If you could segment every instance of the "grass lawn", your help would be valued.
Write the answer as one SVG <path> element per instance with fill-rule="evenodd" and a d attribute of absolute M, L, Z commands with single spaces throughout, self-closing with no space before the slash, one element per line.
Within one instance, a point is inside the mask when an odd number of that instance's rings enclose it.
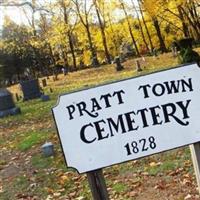
<path fill-rule="evenodd" d="M 124 79 L 178 66 L 178 62 L 170 53 L 161 55 L 157 57 L 146 57 L 145 61 L 141 61 L 143 70 L 142 72 L 138 73 L 135 68 L 135 59 L 129 60 L 123 63 L 125 69 L 117 73 L 114 65 L 106 65 L 98 68 L 88 69 L 68 74 L 67 76 L 59 75 L 59 80 L 54 82 L 51 77 L 47 81 L 48 85 L 43 91 L 50 96 L 51 100 L 47 102 L 43 102 L 39 99 L 33 100 L 26 102 L 18 101 L 17 105 L 23 110 L 21 115 L 7 117 L 0 120 L 0 200 L 13 200 L 17 199 L 44 200 L 52 199 L 59 200 L 88 200 L 92 199 L 88 184 L 86 175 L 80 175 L 75 171 L 66 167 L 62 154 L 51 112 L 51 108 L 55 105 L 59 94 L 65 93 L 102 84 Z M 171 199 L 177 200 L 190 199 L 199 199 L 196 182 L 191 161 L 190 154 L 188 147 L 178 149 L 123 164 L 117 165 L 104 169 L 104 173 L 110 196 L 112 200 L 130 200 L 134 199 L 138 200 Z M 41 151 L 41 147 L 46 141 L 50 141 L 54 144 L 55 150 L 55 157 L 44 157 Z M 16 85 L 9 88 L 13 93 L 20 93 L 18 86 Z M 51 87 L 53 93 L 49 92 Z"/>

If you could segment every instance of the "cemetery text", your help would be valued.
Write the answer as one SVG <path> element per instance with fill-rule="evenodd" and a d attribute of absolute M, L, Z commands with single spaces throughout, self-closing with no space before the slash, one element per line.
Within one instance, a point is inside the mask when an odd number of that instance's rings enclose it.
<path fill-rule="evenodd" d="M 144 76 L 126 80 L 98 87 L 61 96 L 59 104 L 53 110 L 58 130 L 65 156 L 69 165 L 75 168 L 80 172 L 84 172 L 149 155 L 178 147 L 200 141 L 200 127 L 198 120 L 200 113 L 198 113 L 200 96 L 198 92 L 200 89 L 200 83 L 199 79 L 200 71 L 197 65 L 193 64 Z"/>

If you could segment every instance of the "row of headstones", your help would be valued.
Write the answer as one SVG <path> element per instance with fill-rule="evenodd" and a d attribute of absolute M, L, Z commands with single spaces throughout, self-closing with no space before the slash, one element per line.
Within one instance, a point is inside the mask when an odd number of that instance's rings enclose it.
<path fill-rule="evenodd" d="M 49 96 L 42 93 L 40 89 L 39 83 L 37 79 L 33 80 L 30 80 L 21 82 L 20 85 L 23 95 L 23 101 L 25 101 L 37 98 L 41 98 L 43 102 L 44 101 L 48 101 L 49 100 Z M 8 90 L 4 89 L 0 89 L 0 118 L 9 115 L 13 115 L 21 113 L 20 108 L 16 107 L 13 100 L 12 95 Z M 122 66 L 123 59 L 120 57 L 116 57 L 113 63 L 117 64 L 116 65 L 116 70 L 119 71 L 123 70 L 124 68 L 123 64 Z M 142 70 L 140 62 L 137 58 L 135 62 L 137 72 L 141 72 Z M 47 86 L 47 82 L 46 79 L 42 79 L 42 87 L 46 87 Z M 177 56 L 177 49 L 175 46 L 172 50 L 173 55 L 176 56 Z M 17 93 L 16 95 L 16 99 L 19 100 L 19 97 Z M 52 92 L 52 90 L 50 87 L 50 92 Z"/>
<path fill-rule="evenodd" d="M 116 71 L 120 71 L 124 69 L 124 65 L 123 67 L 122 62 L 123 60 L 120 59 L 120 57 L 116 57 L 113 63 L 117 64 L 116 65 Z M 136 67 L 136 71 L 139 72 L 143 71 L 141 67 L 141 66 L 140 62 L 137 58 L 135 62 Z"/>
<path fill-rule="evenodd" d="M 1 89 L 0 90 L 0 118 L 10 115 L 14 115 L 22 113 L 21 112 L 20 108 L 15 105 L 12 95 L 12 93 L 7 90 L 8 89 L 3 88 Z M 31 80 L 22 82 L 20 83 L 20 87 L 22 91 L 23 95 L 23 101 L 25 101 L 37 98 L 41 98 L 42 101 L 46 101 L 50 100 L 49 96 L 42 93 L 40 88 L 39 83 L 37 79 L 33 80 Z M 46 86 L 46 83 L 43 83 L 47 80 L 45 79 L 42 80 L 46 80 L 42 82 L 43 86 Z M 19 97 L 16 93 L 16 99 L 19 100 Z"/>
<path fill-rule="evenodd" d="M 37 98 L 41 98 L 43 102 L 44 101 L 48 101 L 49 100 L 49 96 L 42 93 L 40 89 L 39 83 L 37 79 L 33 80 L 30 80 L 21 82 L 20 85 L 23 95 L 23 101 L 29 100 Z M 9 115 L 13 115 L 21 113 L 20 108 L 16 107 L 12 98 L 12 95 L 8 90 L 4 89 L 0 89 L 0 117 L 3 117 Z M 120 57 L 116 57 L 113 63 L 117 64 L 116 65 L 116 70 L 119 71 L 123 70 L 124 68 L 123 64 L 122 66 L 123 59 Z M 141 65 L 139 60 L 137 59 L 135 62 L 137 72 L 141 72 L 142 70 Z M 46 79 L 42 79 L 42 87 L 46 87 L 47 86 L 47 82 Z M 173 53 L 176 54 L 177 54 L 177 49 L 174 49 Z M 16 99 L 19 100 L 19 97 L 17 93 L 16 95 Z M 52 90 L 50 87 L 50 92 L 52 92 Z"/>
<path fill-rule="evenodd" d="M 49 96 L 42 93 L 40 87 L 39 83 L 37 79 L 33 80 L 24 81 L 20 83 L 20 87 L 22 91 L 23 95 L 23 101 L 25 101 L 37 98 L 41 98 L 42 101 L 46 101 L 50 100 Z M 0 89 L 0 118 L 10 115 L 14 115 L 22 113 L 21 112 L 20 108 L 16 106 L 13 100 L 12 94 L 8 90 L 4 88 L 5 89 Z M 116 57 L 114 62 L 116 65 L 116 70 L 119 71 L 123 70 L 124 68 L 122 64 L 121 63 L 120 57 Z M 138 72 L 142 71 L 139 60 L 136 60 L 136 68 Z M 42 79 L 42 87 L 46 87 L 47 86 L 47 82 L 46 79 Z M 18 94 L 15 95 L 17 102 L 20 98 Z M 52 92 L 52 90 L 50 87 L 50 92 Z"/>
<path fill-rule="evenodd" d="M 172 45 L 171 52 L 173 57 L 175 58 L 179 55 L 178 50 L 185 48 L 191 47 L 192 49 L 192 39 L 190 38 L 184 38 L 186 39 L 182 39 L 176 42 L 173 42 Z M 114 64 L 115 62 L 116 66 L 116 70 L 119 71 L 123 70 L 124 68 L 122 64 L 125 60 L 125 58 L 124 54 L 120 54 L 122 55 L 115 57 L 115 58 L 112 63 Z M 140 62 L 137 58 L 136 63 L 136 71 L 138 72 L 142 71 L 141 64 L 140 66 Z M 155 47 L 151 53 L 154 57 L 157 57 L 158 55 L 158 51 Z M 97 58 L 95 57 L 93 58 L 92 59 L 92 65 L 96 66 L 97 64 L 96 60 Z M 63 68 L 62 71 L 65 76 L 66 76 L 67 73 L 65 68 Z M 54 78 L 53 80 L 55 81 Z"/>

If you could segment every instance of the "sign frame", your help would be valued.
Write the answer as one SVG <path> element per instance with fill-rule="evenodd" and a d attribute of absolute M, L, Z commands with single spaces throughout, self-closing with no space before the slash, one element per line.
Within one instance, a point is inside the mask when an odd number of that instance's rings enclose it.
<path fill-rule="evenodd" d="M 62 144 L 61 139 L 58 128 L 53 110 L 55 108 L 59 105 L 60 99 L 63 96 L 72 94 L 77 93 L 82 91 L 86 91 L 92 89 L 98 88 L 104 86 L 109 85 L 126 81 L 142 77 L 151 75 L 152 74 L 159 74 L 157 73 L 173 70 L 187 66 L 193 65 L 197 65 L 197 67 L 199 67 L 197 63 L 189 63 L 187 64 L 179 65 L 175 67 L 171 67 L 166 69 L 164 69 L 146 74 L 141 75 L 141 74 L 136 76 L 120 80 L 108 82 L 103 84 L 100 84 L 96 86 L 85 88 L 84 88 L 66 93 L 59 95 L 57 103 L 52 109 L 52 112 L 55 123 L 56 128 L 59 139 L 60 145 L 62 149 L 62 153 L 64 157 L 65 162 L 67 166 L 67 167 L 71 168 L 75 170 L 80 174 L 85 173 L 85 172 L 79 172 L 75 167 L 71 166 L 68 165 L 67 158 L 64 153 L 64 149 Z M 141 156 L 141 157 L 116 163 L 112 164 L 108 166 L 103 167 L 103 168 L 108 167 L 119 164 L 122 164 L 131 161 L 143 158 L 149 156 L 154 155 L 176 149 L 194 144 L 195 143 L 188 143 L 181 146 L 179 146 L 162 151 L 150 154 L 150 155 Z M 101 167 L 94 170 L 90 170 L 86 172 L 88 173 L 89 172 L 92 172 L 99 169 L 103 169 Z"/>

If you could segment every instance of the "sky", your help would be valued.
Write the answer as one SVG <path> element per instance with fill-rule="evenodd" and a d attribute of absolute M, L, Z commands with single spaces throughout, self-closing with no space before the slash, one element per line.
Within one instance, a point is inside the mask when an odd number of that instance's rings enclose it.
<path fill-rule="evenodd" d="M 5 14 L 6 15 L 8 16 L 17 23 L 20 24 L 25 22 L 26 24 L 27 22 L 26 17 L 24 15 L 22 10 L 21 9 L 12 7 L 13 8 L 0 8 L 0 27 L 2 27 L 4 19 Z"/>
<path fill-rule="evenodd" d="M 14 7 L 10 7 L 6 8 L 4 7 L 0 7 L 0 29 L 2 29 L 2 24 L 3 26 L 4 17 L 7 15 L 8 16 L 14 21 L 18 24 L 28 24 L 27 18 L 26 17 L 23 11 L 22 10 L 22 9 Z M 126 2 L 130 3 L 132 1 L 130 0 L 124 0 L 124 2 Z M 43 1 L 44 3 L 44 0 L 35 0 L 41 2 Z"/>
<path fill-rule="evenodd" d="M 0 5 L 0 28 L 1 30 L 4 21 L 4 17 L 7 16 L 8 16 L 14 21 L 18 24 L 28 24 L 28 22 L 27 18 L 24 13 L 22 9 L 23 8 L 11 7 L 1 7 Z M 41 4 L 41 2 L 47 1 L 51 1 L 49 0 L 35 0 Z M 30 13 L 27 8 L 29 7 L 23 7 L 26 8 L 27 13 L 29 14 Z M 16 2 L 26 2 L 23 0 L 19 0 Z"/>

